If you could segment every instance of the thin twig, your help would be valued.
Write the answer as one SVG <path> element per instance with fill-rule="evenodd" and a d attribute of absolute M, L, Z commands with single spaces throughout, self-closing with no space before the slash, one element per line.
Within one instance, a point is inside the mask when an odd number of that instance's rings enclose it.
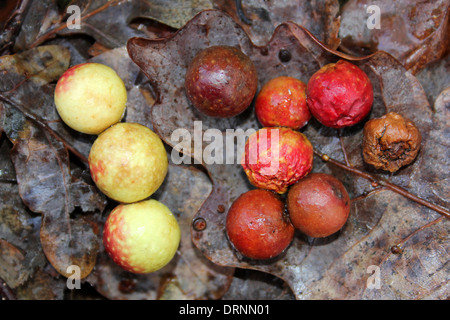
<path fill-rule="evenodd" d="M 23 22 L 23 17 L 27 10 L 29 6 L 30 2 L 29 0 L 22 0 L 16 8 L 12 13 L 4 25 L 3 33 L 0 39 L 0 44 L 1 46 L 0 51 L 0 55 L 4 55 L 10 52 L 10 47 L 14 46 L 14 39 L 19 32 Z"/>
<path fill-rule="evenodd" d="M 65 22 L 61 22 L 60 24 L 53 29 L 45 33 L 40 37 L 35 40 L 28 48 L 29 49 L 33 48 L 41 44 L 50 38 L 56 35 L 58 32 L 63 30 L 67 28 L 67 23 Z M 124 2 L 124 0 L 112 0 L 114 1 L 109 1 L 105 3 L 105 4 L 81 17 L 80 20 L 82 21 L 108 8 L 112 6 L 118 5 L 122 2 Z"/>
<path fill-rule="evenodd" d="M 403 244 L 419 232 L 440 222 L 443 220 L 444 216 L 442 216 L 426 224 L 413 232 L 405 238 L 396 244 L 397 247 L 402 247 Z"/>
<path fill-rule="evenodd" d="M 373 194 L 383 190 L 384 189 L 386 189 L 383 187 L 377 187 L 367 192 L 363 193 L 363 194 L 351 199 L 352 204 L 354 202 L 360 201 L 364 199 Z"/>
<path fill-rule="evenodd" d="M 431 209 L 446 217 L 446 218 L 450 218 L 450 211 L 446 208 L 439 206 L 421 198 L 394 184 L 384 179 L 376 177 L 368 173 L 347 165 L 331 158 L 327 155 L 320 152 L 316 150 L 314 150 L 315 155 L 330 163 L 347 171 L 355 174 L 368 180 L 375 185 L 379 185 L 391 190 L 407 198 Z"/>
<path fill-rule="evenodd" d="M 395 245 L 392 247 L 395 247 L 402 252 L 404 243 L 406 242 L 415 235 L 419 232 L 440 222 L 444 219 L 444 216 L 440 216 L 440 217 L 428 223 L 417 229 L 400 241 Z M 379 265 L 383 264 L 393 253 L 391 249 L 382 259 Z"/>
<path fill-rule="evenodd" d="M 343 139 L 342 134 L 342 130 L 344 129 L 339 129 L 338 132 L 338 134 L 342 151 L 344 157 L 345 163 L 349 166 L 351 166 L 350 162 L 349 162 L 347 153 L 345 148 Z"/>
<path fill-rule="evenodd" d="M 29 119 L 36 123 L 40 126 L 44 128 L 54 137 L 58 140 L 62 142 L 67 149 L 71 152 L 78 158 L 86 165 L 88 165 L 88 160 L 83 154 L 73 147 L 62 137 L 43 121 L 37 116 L 30 111 L 25 109 L 25 108 L 2 94 L 0 94 L 0 100 L 1 100 L 14 107 L 22 113 Z"/>

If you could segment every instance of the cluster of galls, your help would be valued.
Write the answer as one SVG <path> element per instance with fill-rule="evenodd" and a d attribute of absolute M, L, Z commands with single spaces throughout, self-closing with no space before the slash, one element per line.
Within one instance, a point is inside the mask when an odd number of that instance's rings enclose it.
<path fill-rule="evenodd" d="M 356 65 L 344 60 L 325 65 L 312 75 L 307 84 L 293 77 L 279 76 L 265 83 L 257 95 L 257 73 L 251 60 L 235 47 L 215 46 L 202 51 L 195 57 L 186 74 L 186 91 L 191 103 L 200 111 L 212 117 L 230 117 L 235 116 L 247 109 L 255 97 L 254 103 L 256 116 L 263 127 L 248 138 L 241 164 L 250 182 L 257 188 L 241 195 L 231 206 L 227 215 L 226 228 L 228 237 L 235 249 L 245 256 L 254 259 L 268 259 L 277 256 L 287 248 L 292 240 L 296 229 L 311 237 L 327 237 L 339 231 L 347 221 L 350 210 L 350 199 L 344 185 L 333 176 L 321 173 L 311 173 L 313 164 L 313 147 L 306 136 L 299 131 L 314 117 L 324 126 L 338 129 L 355 125 L 367 117 L 372 107 L 374 94 L 371 81 L 365 72 Z M 396 114 L 391 113 L 381 118 L 368 121 L 364 129 L 363 155 L 366 162 L 376 167 L 392 172 L 409 163 L 416 157 L 420 144 L 420 134 L 412 122 Z M 287 193 L 284 201 L 281 196 Z"/>
<path fill-rule="evenodd" d="M 162 185 L 168 170 L 168 160 L 163 141 L 151 129 L 141 124 L 121 122 L 125 112 L 127 100 L 127 90 L 122 80 L 112 67 L 97 63 L 85 63 L 71 67 L 59 79 L 55 89 L 54 99 L 57 110 L 64 123 L 78 132 L 97 136 L 90 150 L 88 161 L 91 176 L 98 189 L 111 199 L 119 203 L 109 214 L 103 230 L 103 243 L 106 251 L 115 263 L 127 271 L 135 273 L 148 273 L 161 269 L 173 259 L 180 242 L 180 230 L 176 218 L 165 205 L 154 199 L 147 199 Z"/>

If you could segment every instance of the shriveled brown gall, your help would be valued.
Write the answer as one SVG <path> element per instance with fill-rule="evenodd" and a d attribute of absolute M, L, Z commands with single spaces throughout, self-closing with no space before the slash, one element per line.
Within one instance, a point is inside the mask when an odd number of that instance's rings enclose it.
<path fill-rule="evenodd" d="M 420 132 L 412 120 L 402 117 L 399 113 L 391 112 L 379 118 L 373 119 L 367 122 L 364 127 L 363 146 L 363 153 L 364 161 L 378 169 L 394 172 L 414 161 L 420 149 L 422 139 Z"/>

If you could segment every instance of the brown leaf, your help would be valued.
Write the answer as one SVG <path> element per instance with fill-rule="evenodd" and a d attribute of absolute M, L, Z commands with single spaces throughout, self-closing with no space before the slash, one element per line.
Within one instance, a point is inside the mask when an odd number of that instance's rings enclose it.
<path fill-rule="evenodd" d="M 63 72 L 68 68 L 70 60 L 69 50 L 59 45 L 48 45 L 28 50 L 18 54 L 0 57 L 1 64 L 0 71 L 4 74 L 0 80 L 0 92 L 2 96 L 0 107 L 0 126 L 10 139 L 17 139 L 17 134 L 21 129 L 25 118 L 31 119 L 40 126 L 45 128 L 60 138 L 71 151 L 76 153 L 82 157 L 87 157 L 92 143 L 92 137 L 80 134 L 63 124 L 55 108 L 53 99 L 54 85 L 49 85 L 49 83 L 56 81 Z"/>
<path fill-rule="evenodd" d="M 71 275 L 66 270 L 71 265 L 76 265 L 80 267 L 82 277 L 86 277 L 95 265 L 96 254 L 98 250 L 98 236 L 95 232 L 93 227 L 81 219 L 71 219 L 70 214 L 78 206 L 91 213 L 96 209 L 102 212 L 104 205 L 104 198 L 95 188 L 72 177 L 69 170 L 69 158 L 68 153 L 63 144 L 44 130 L 26 121 L 20 138 L 15 141 L 12 153 L 12 158 L 17 174 L 17 179 L 21 196 L 25 204 L 33 211 L 43 215 L 40 236 L 40 240 L 45 254 L 57 271 L 66 276 Z"/>
<path fill-rule="evenodd" d="M 205 151 L 209 144 L 202 138 L 207 129 L 215 129 L 216 139 L 226 141 L 226 129 L 242 129 L 240 136 L 245 138 L 245 130 L 260 128 L 252 109 L 235 118 L 218 120 L 201 115 L 191 105 L 184 92 L 184 76 L 188 63 L 198 51 L 209 46 L 224 44 L 238 47 L 253 60 L 258 71 L 259 85 L 276 76 L 289 75 L 307 82 L 310 76 L 322 66 L 343 58 L 355 63 L 368 73 L 374 87 L 375 102 L 369 118 L 376 117 L 391 111 L 399 112 L 415 121 L 424 136 L 423 148 L 433 153 L 433 146 L 428 143 L 428 132 L 433 125 L 433 114 L 421 85 L 414 76 L 389 54 L 382 52 L 359 58 L 333 51 L 313 37 L 309 31 L 291 22 L 283 23 L 277 27 L 269 43 L 262 47 L 255 46 L 240 26 L 227 15 L 219 11 L 205 11 L 193 19 L 169 38 L 158 40 L 133 38 L 128 41 L 128 53 L 156 88 L 157 100 L 152 110 L 153 126 L 167 144 L 193 158 L 191 163 L 202 163 L 214 183 L 212 192 L 194 217 L 206 220 L 206 229 L 199 231 L 192 229 L 192 241 L 207 258 L 220 265 L 258 270 L 280 277 L 289 284 L 297 298 L 362 298 L 366 293 L 367 267 L 381 263 L 391 246 L 436 217 L 437 213 L 385 188 L 372 185 L 372 180 L 380 179 L 417 192 L 433 183 L 428 176 L 417 177 L 427 159 L 420 155 L 416 162 L 393 176 L 366 167 L 361 156 L 362 123 L 341 132 L 341 140 L 336 130 L 324 127 L 313 119 L 303 131 L 318 151 L 347 164 L 347 168 L 323 162 L 319 157 L 314 160 L 314 171 L 330 173 L 341 179 L 351 195 L 355 199 L 349 221 L 342 231 L 325 239 L 311 239 L 298 233 L 291 245 L 283 254 L 269 261 L 253 261 L 242 256 L 233 250 L 225 234 L 225 213 L 231 204 L 240 194 L 253 188 L 249 183 L 239 164 L 234 164 L 214 163 Z M 171 135 L 180 128 L 186 139 L 180 142 Z M 432 274 L 434 285 L 444 285 L 440 274 Z M 290 59 L 280 59 L 280 53 L 283 49 L 290 53 Z M 403 292 L 407 289 L 400 284 L 392 291 Z M 195 127 L 203 130 L 200 137 L 196 136 Z M 405 261 L 406 269 L 411 270 L 414 266 Z M 237 141 L 233 140 L 233 151 L 238 148 Z M 351 175 L 353 168 L 363 174 Z"/>
<path fill-rule="evenodd" d="M 14 145 L 11 155 L 15 170 L 21 198 L 30 210 L 43 215 L 40 236 L 40 240 L 46 256 L 58 272 L 67 276 L 67 267 L 74 264 L 80 266 L 84 278 L 94 267 L 96 254 L 98 250 L 98 241 L 94 226 L 84 223 L 80 223 L 80 219 L 71 219 L 70 214 L 78 207 L 85 212 L 102 211 L 105 205 L 104 196 L 90 183 L 82 180 L 82 176 L 72 175 L 68 148 L 76 150 L 73 146 L 51 127 L 55 125 L 47 122 L 51 117 L 57 117 L 53 101 L 53 87 L 46 84 L 58 78 L 68 66 L 68 51 L 58 45 L 38 48 L 5 58 L 1 69 L 5 75 L 2 79 L 2 128 Z M 71 139 L 74 145 L 80 144 L 73 135 Z M 67 130 L 65 135 L 69 137 L 71 132 Z M 58 121 L 60 128 L 65 126 Z"/>
<path fill-rule="evenodd" d="M 0 212 L 0 276 L 9 288 L 14 289 L 17 300 L 26 298 L 20 291 L 28 286 L 37 273 L 47 265 L 47 261 L 42 250 L 39 239 L 39 233 L 41 221 L 41 217 L 32 214 L 24 204 L 19 195 L 14 169 L 11 163 L 11 168 L 13 175 L 1 175 L 0 192 L 1 197 Z M 9 155 L 10 150 L 6 139 L 2 139 L 1 146 L 2 153 Z"/>
<path fill-rule="evenodd" d="M 35 0 L 30 3 L 31 10 L 25 16 L 21 30 L 16 40 L 14 48 L 16 52 L 37 46 L 58 35 L 86 34 L 92 37 L 108 48 L 116 48 L 124 45 L 130 37 L 144 35 L 143 31 L 133 28 L 131 24 L 133 20 L 139 18 L 152 19 L 174 28 L 180 27 L 202 9 L 213 8 L 209 0 L 174 0 L 168 6 L 165 0 L 137 1 L 111 0 L 74 1 L 69 4 L 78 6 L 81 14 L 79 28 L 69 28 L 67 22 L 72 21 L 74 12 L 66 12 L 66 7 L 60 8 L 55 0 Z"/>
<path fill-rule="evenodd" d="M 449 225 L 448 219 L 444 219 L 434 226 L 425 229 L 401 245 L 404 249 L 402 254 L 396 255 L 391 252 L 391 247 L 402 241 L 420 226 L 432 222 L 436 217 L 429 214 L 425 208 L 413 203 L 390 191 L 381 191 L 354 203 L 352 210 L 352 216 L 332 247 L 339 249 L 339 254 L 334 254 L 330 264 L 325 265 L 319 281 L 314 282 L 315 278 L 303 276 L 302 282 L 307 284 L 307 289 L 302 294 L 302 298 L 309 299 L 418 299 L 433 295 L 439 299 L 447 299 L 445 291 L 434 292 L 438 288 L 448 288 L 448 280 L 446 275 L 448 256 L 448 236 L 446 230 Z M 316 252 L 321 248 L 313 246 L 307 258 L 301 263 L 305 268 L 308 263 L 318 265 L 312 261 L 326 254 L 331 254 L 331 247 L 325 252 Z M 378 288 L 373 273 L 376 269 L 379 276 Z M 363 235 L 360 240 L 355 242 L 355 232 Z M 377 214 L 368 221 L 367 212 Z M 343 241 L 347 241 L 344 245 L 340 245 Z"/>
<path fill-rule="evenodd" d="M 64 294 L 67 289 L 66 279 L 61 277 L 59 278 L 46 269 L 38 269 L 31 279 L 27 282 L 25 286 L 22 286 L 16 289 L 17 294 L 20 300 L 61 300 L 64 298 Z"/>
<path fill-rule="evenodd" d="M 446 56 L 439 60 L 429 64 L 422 69 L 415 75 L 422 85 L 427 95 L 429 103 L 433 106 L 439 94 L 446 88 L 450 86 L 450 51 Z"/>
<path fill-rule="evenodd" d="M 249 269 L 236 269 L 236 271 L 231 284 L 227 292 L 222 298 L 224 300 L 293 300 L 296 298 L 287 284 L 282 280 L 269 274 Z"/>
<path fill-rule="evenodd" d="M 417 183 L 417 194 L 420 194 L 423 198 L 432 200 L 434 202 L 448 208 L 450 205 L 449 193 L 450 195 L 449 176 L 442 173 L 448 172 L 450 165 L 450 87 L 448 87 L 438 95 L 435 101 L 434 106 L 435 111 L 432 116 L 433 124 L 428 133 L 428 139 L 427 143 L 424 147 L 423 154 L 423 158 L 427 160 L 422 162 L 415 173 L 414 179 Z M 418 183 L 423 181 L 427 183 Z"/>
<path fill-rule="evenodd" d="M 265 45 L 270 39 L 277 26 L 284 22 L 291 21 L 304 27 L 309 30 L 319 39 L 330 47 L 335 49 L 339 46 L 340 42 L 338 35 L 340 20 L 338 16 L 339 6 L 339 1 L 333 0 L 307 1 L 302 0 L 288 1 L 284 0 L 278 1 L 265 1 L 261 0 L 239 1 L 215 0 L 216 7 L 231 15 L 236 22 L 240 24 L 252 40 L 257 45 Z M 236 6 L 236 3 L 241 3 L 242 8 Z"/>
<path fill-rule="evenodd" d="M 339 36 L 342 40 L 341 49 L 348 53 L 356 55 L 366 54 L 380 50 L 388 52 L 396 58 L 409 70 L 414 74 L 424 67 L 427 63 L 440 59 L 448 48 L 449 40 L 448 34 L 449 30 L 450 1 L 446 0 L 434 1 L 373 1 L 349 0 L 342 8 L 341 26 L 339 32 Z M 370 14 L 365 11 L 371 5 L 377 5 L 380 9 L 381 16 L 379 29 L 368 29 L 367 24 Z"/>
<path fill-rule="evenodd" d="M 10 287 L 16 287 L 21 284 L 26 280 L 29 275 L 26 273 L 21 272 L 23 268 L 23 262 L 25 259 L 24 253 L 13 245 L 8 242 L 8 241 L 0 239 L 0 278 L 7 282 Z"/>

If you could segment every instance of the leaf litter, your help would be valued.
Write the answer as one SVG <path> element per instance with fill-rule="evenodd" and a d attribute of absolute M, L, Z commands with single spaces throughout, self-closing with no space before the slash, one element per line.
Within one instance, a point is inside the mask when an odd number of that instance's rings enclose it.
<path fill-rule="evenodd" d="M 235 285 L 246 283 L 248 296 L 258 298 L 258 287 L 269 292 L 265 297 L 291 299 L 290 289 L 297 299 L 345 298 L 446 299 L 448 290 L 448 221 L 433 210 L 399 193 L 391 184 L 444 210 L 448 207 L 448 177 L 443 177 L 441 172 L 448 172 L 448 95 L 444 81 L 433 77 L 438 69 L 449 70 L 443 64 L 422 65 L 417 77 L 388 53 L 378 52 L 362 57 L 349 56 L 338 51 L 336 8 L 329 10 L 323 33 L 310 31 L 294 22 L 274 21 L 270 28 L 260 27 L 268 20 L 259 21 L 264 15 L 254 15 L 264 9 L 274 13 L 258 1 L 249 2 L 243 9 L 254 22 L 254 26 L 244 23 L 233 9 L 222 7 L 229 15 L 219 11 L 186 11 L 179 22 L 170 21 L 170 16 L 144 16 L 178 29 L 164 39 L 148 40 L 149 33 L 130 28 L 130 20 L 137 18 L 138 1 L 127 2 L 132 10 L 124 10 L 119 0 L 102 7 L 101 1 L 91 1 L 84 11 L 83 29 L 74 33 L 62 27 L 65 15 L 51 2 L 45 30 L 36 31 L 44 16 L 30 14 L 24 21 L 13 50 L 18 54 L 1 56 L 0 125 L 2 129 L 1 216 L 1 276 L 20 298 L 36 298 L 36 292 L 49 299 L 64 299 L 65 278 L 56 274 L 67 276 L 67 266 L 74 263 L 82 266 L 84 280 L 105 297 L 113 299 L 208 299 L 229 298 Z M 259 128 L 252 110 L 226 121 L 205 118 L 191 107 L 184 94 L 183 73 L 191 57 L 203 47 L 221 43 L 231 44 L 240 48 L 253 59 L 259 71 L 260 85 L 276 75 L 291 75 L 306 81 L 321 65 L 344 58 L 356 63 L 368 73 L 375 87 L 375 103 L 370 117 L 380 116 L 388 111 L 402 112 L 414 120 L 425 135 L 422 151 L 415 162 L 394 175 L 376 171 L 363 163 L 359 147 L 362 125 L 337 132 L 312 121 L 304 131 L 316 149 L 314 171 L 331 173 L 343 181 L 353 199 L 350 219 L 340 233 L 326 239 L 310 239 L 299 233 L 285 253 L 272 261 L 256 262 L 242 257 L 231 248 L 224 234 L 226 211 L 237 196 L 251 188 L 239 165 L 171 165 L 167 180 L 155 197 L 170 205 L 182 225 L 184 238 L 176 258 L 168 267 L 155 274 L 144 276 L 123 272 L 105 256 L 100 239 L 102 224 L 113 204 L 96 190 L 86 168 L 86 159 L 93 138 L 72 131 L 58 119 L 52 100 L 55 81 L 69 66 L 87 59 L 112 66 L 124 80 L 129 96 L 125 121 L 139 122 L 154 129 L 166 143 L 169 154 L 175 145 L 170 139 L 173 130 L 181 127 L 192 131 L 195 120 L 203 120 L 204 129 Z M 368 266 L 379 266 L 382 276 L 381 290 L 369 290 Z M 121 33 L 106 30 L 107 37 L 98 32 L 100 23 L 111 21 L 112 16 L 118 17 Z M 266 279 L 279 279 L 289 287 L 280 292 L 280 283 L 267 287 L 267 280 L 253 281 L 252 275 Z M 101 43 L 102 53 L 91 59 L 85 50 L 95 43 Z M 193 229 L 192 221 L 199 217 L 206 220 L 206 229 L 200 232 Z M 246 280 L 233 276 L 236 268 L 246 271 Z M 279 59 L 283 50 L 290 53 L 290 59 Z M 401 248 L 401 254 L 394 254 L 391 247 Z M 333 161 L 323 161 L 322 154 L 327 155 Z M 202 9 L 210 9 L 210 5 L 204 1 Z M 436 85 L 427 87 L 430 78 Z"/>

